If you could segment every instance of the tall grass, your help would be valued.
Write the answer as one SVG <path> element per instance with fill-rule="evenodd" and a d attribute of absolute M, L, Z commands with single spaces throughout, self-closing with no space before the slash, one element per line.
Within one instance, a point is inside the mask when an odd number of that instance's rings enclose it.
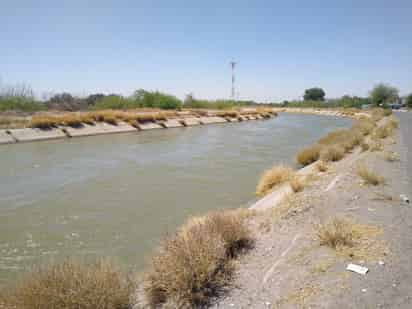
<path fill-rule="evenodd" d="M 112 262 L 105 260 L 100 260 L 90 263 L 81 262 L 69 259 L 61 263 L 54 263 L 46 267 L 39 268 L 28 275 L 19 282 L 13 287 L 2 291 L 0 294 L 0 308 L 15 309 L 125 309 L 131 308 L 130 299 L 130 295 L 133 289 L 133 285 Z"/>
<path fill-rule="evenodd" d="M 167 302 L 170 307 L 183 308 L 201 307 L 207 305 L 212 297 L 219 295 L 232 279 L 234 268 L 231 260 L 235 257 L 244 249 L 250 247 L 253 241 L 251 234 L 244 221 L 244 216 L 235 211 L 220 211 L 198 218 L 192 218 L 181 227 L 175 235 L 165 240 L 151 260 L 151 268 L 146 275 L 144 287 L 146 298 L 150 306 L 155 308 Z"/>

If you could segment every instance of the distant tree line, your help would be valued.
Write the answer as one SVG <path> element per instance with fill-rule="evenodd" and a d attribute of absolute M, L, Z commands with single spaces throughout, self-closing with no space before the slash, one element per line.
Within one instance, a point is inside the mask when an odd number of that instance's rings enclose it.
<path fill-rule="evenodd" d="M 143 89 L 135 90 L 131 96 L 124 96 L 116 94 L 91 94 L 86 97 L 78 97 L 66 92 L 55 94 L 43 101 L 37 100 L 31 87 L 25 84 L 21 84 L 10 86 L 5 86 L 0 84 L 0 112 L 3 111 L 13 110 L 31 112 L 43 110 L 51 110 L 74 111 L 82 110 L 148 108 L 170 109 L 193 108 L 224 109 L 242 106 L 249 106 L 258 105 L 258 103 L 251 101 L 227 100 L 211 100 L 197 99 L 191 94 L 187 95 L 184 101 L 172 95 L 157 91 L 148 91 Z M 375 86 L 370 92 L 369 97 L 361 97 L 346 95 L 340 98 L 332 99 L 325 99 L 326 93 L 322 88 L 317 87 L 306 89 L 303 96 L 303 100 L 299 101 L 284 101 L 279 105 L 293 107 L 352 107 L 359 108 L 365 105 L 385 106 L 385 105 L 397 102 L 400 100 L 398 88 L 382 83 Z M 412 93 L 403 99 L 409 107 L 412 108 Z"/>
<path fill-rule="evenodd" d="M 361 97 L 345 95 L 340 98 L 332 99 L 325 99 L 326 92 L 321 88 L 317 87 L 306 89 L 303 96 L 303 101 L 285 101 L 281 103 L 282 106 L 295 107 L 314 107 L 318 108 L 325 107 L 345 107 L 360 108 L 365 105 L 380 106 L 385 107 L 400 101 L 399 90 L 396 88 L 384 83 L 379 83 L 370 92 L 369 97 Z M 411 94 L 405 98 L 406 106 L 412 107 L 412 94 Z"/>

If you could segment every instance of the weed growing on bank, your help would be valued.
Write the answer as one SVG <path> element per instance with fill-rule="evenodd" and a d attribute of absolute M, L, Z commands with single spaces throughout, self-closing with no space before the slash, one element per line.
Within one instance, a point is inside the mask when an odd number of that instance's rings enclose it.
<path fill-rule="evenodd" d="M 240 212 L 234 210 L 214 212 L 202 217 L 191 218 L 179 229 L 175 235 L 165 240 L 151 260 L 151 267 L 146 276 L 144 284 L 144 289 L 147 301 L 151 307 L 156 307 L 165 303 L 175 307 L 201 307 L 207 305 L 213 297 L 219 295 L 232 280 L 234 268 L 232 261 L 239 253 L 253 244 L 253 238 L 245 223 L 245 216 L 244 211 Z"/>
<path fill-rule="evenodd" d="M 111 262 L 107 260 L 101 260 L 91 263 L 86 263 L 69 259 L 61 263 L 55 263 L 35 270 L 24 278 L 12 288 L 0 292 L 0 308 L 31 309 L 93 309 L 97 308 L 102 309 L 126 309 L 131 308 L 129 300 L 133 287 L 129 279 L 125 277 L 121 271 Z"/>

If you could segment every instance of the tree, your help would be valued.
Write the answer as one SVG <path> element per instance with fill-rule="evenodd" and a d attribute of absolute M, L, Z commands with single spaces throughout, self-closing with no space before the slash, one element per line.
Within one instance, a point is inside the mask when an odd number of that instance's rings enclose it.
<path fill-rule="evenodd" d="M 373 88 L 370 93 L 370 96 L 372 103 L 376 105 L 392 103 L 396 102 L 399 98 L 399 91 L 398 89 L 387 84 L 381 83 L 380 83 Z"/>
<path fill-rule="evenodd" d="M 307 101 L 324 101 L 325 97 L 325 93 L 323 89 L 321 88 L 313 87 L 315 88 L 306 89 L 304 95 L 304 100 Z"/>
<path fill-rule="evenodd" d="M 412 92 L 410 95 L 406 97 L 406 103 L 407 107 L 412 108 Z"/>

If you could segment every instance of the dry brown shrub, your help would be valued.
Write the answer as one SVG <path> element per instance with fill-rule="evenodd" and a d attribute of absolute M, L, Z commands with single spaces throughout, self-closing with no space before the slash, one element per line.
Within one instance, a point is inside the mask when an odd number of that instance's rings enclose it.
<path fill-rule="evenodd" d="M 364 142 L 362 143 L 361 144 L 361 148 L 363 152 L 369 150 L 370 146 L 368 143 Z"/>
<path fill-rule="evenodd" d="M 30 121 L 29 126 L 33 128 L 48 129 L 49 129 L 53 128 L 57 126 L 58 122 L 56 119 L 56 117 L 52 117 L 47 115 L 34 115 Z"/>
<path fill-rule="evenodd" d="M 353 239 L 354 237 L 352 228 L 353 224 L 352 222 L 346 219 L 340 218 L 334 218 L 325 224 L 318 225 L 316 228 L 317 237 L 318 237 L 320 241 L 320 245 L 324 245 L 334 249 L 344 246 L 353 247 Z"/>
<path fill-rule="evenodd" d="M 300 164 L 305 166 L 310 164 L 318 160 L 319 159 L 322 146 L 318 144 L 316 144 L 305 148 L 298 152 L 297 156 L 296 157 L 296 161 Z"/>
<path fill-rule="evenodd" d="M 295 175 L 290 181 L 290 185 L 292 189 L 295 193 L 299 192 L 303 190 L 305 186 L 305 182 L 302 178 Z"/>
<path fill-rule="evenodd" d="M 370 147 L 370 151 L 374 152 L 378 151 L 382 151 L 384 147 L 383 146 L 382 142 L 381 142 L 378 140 L 372 140 L 369 145 Z"/>
<path fill-rule="evenodd" d="M 264 195 L 270 191 L 275 187 L 291 180 L 295 173 L 295 172 L 292 168 L 282 165 L 277 165 L 268 170 L 264 172 L 257 186 L 256 193 L 259 197 L 260 196 Z"/>
<path fill-rule="evenodd" d="M 392 135 L 393 131 L 393 127 L 392 127 L 388 125 L 384 125 L 377 128 L 374 133 L 375 139 L 378 138 L 384 139 Z"/>
<path fill-rule="evenodd" d="M 133 287 L 130 280 L 124 276 L 112 262 L 105 260 L 101 260 L 91 263 L 86 263 L 68 259 L 61 263 L 54 263 L 46 267 L 39 268 L 19 281 L 15 286 L 2 291 L 0 294 L 0 308 L 31 309 L 93 309 L 97 308 L 104 309 L 125 309 L 130 308 L 130 297 Z"/>
<path fill-rule="evenodd" d="M 387 151 L 389 152 L 384 152 L 384 154 L 383 155 L 385 160 L 389 162 L 399 161 L 399 155 L 395 152 L 391 151 Z"/>
<path fill-rule="evenodd" d="M 366 184 L 376 185 L 383 184 L 385 181 L 384 177 L 383 177 L 379 175 L 373 171 L 367 168 L 364 164 L 360 163 L 357 167 L 357 174 L 363 179 Z"/>
<path fill-rule="evenodd" d="M 23 128 L 30 124 L 30 122 L 27 118 L 23 117 L 22 117 L 1 116 L 0 117 L 0 129 L 6 129 Z"/>
<path fill-rule="evenodd" d="M 326 162 L 324 161 L 319 161 L 316 166 L 318 170 L 318 171 L 322 172 L 326 172 L 328 170 L 328 166 Z"/>
<path fill-rule="evenodd" d="M 345 151 L 343 147 L 339 145 L 330 145 L 332 146 L 327 146 L 323 148 L 321 152 L 320 157 L 321 160 L 326 162 L 333 161 L 338 161 L 342 159 L 344 157 Z"/>
<path fill-rule="evenodd" d="M 147 300 L 150 306 L 156 307 L 164 303 L 172 303 L 177 307 L 201 307 L 207 305 L 211 299 L 220 293 L 230 282 L 233 275 L 234 267 L 232 260 L 239 252 L 251 246 L 253 239 L 250 232 L 245 223 L 243 213 L 239 214 L 235 211 L 223 211 L 212 213 L 204 217 L 193 218 L 180 228 L 174 236 L 165 240 L 151 261 L 151 268 L 146 276 L 144 287 Z"/>

